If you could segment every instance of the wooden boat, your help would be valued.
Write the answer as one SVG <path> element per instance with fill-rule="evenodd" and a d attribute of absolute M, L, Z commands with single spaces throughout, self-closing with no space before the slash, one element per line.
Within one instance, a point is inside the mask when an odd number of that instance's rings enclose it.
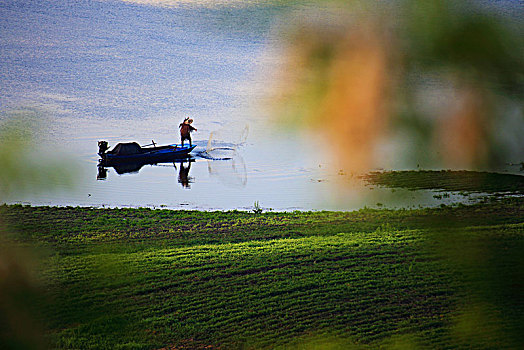
<path fill-rule="evenodd" d="M 108 150 L 109 148 L 107 141 L 98 141 L 99 151 L 98 153 L 104 163 L 138 162 L 136 161 L 151 162 L 169 161 L 173 159 L 188 157 L 189 153 L 197 146 L 183 146 L 175 144 L 158 146 L 153 142 L 153 144 L 142 147 L 137 142 L 125 143 L 118 143 L 112 150 Z"/>

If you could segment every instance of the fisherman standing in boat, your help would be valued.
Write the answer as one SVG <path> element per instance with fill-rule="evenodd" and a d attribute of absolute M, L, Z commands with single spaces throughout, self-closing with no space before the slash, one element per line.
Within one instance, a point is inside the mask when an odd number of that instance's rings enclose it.
<path fill-rule="evenodd" d="M 198 130 L 192 126 L 191 125 L 193 121 L 193 120 L 188 117 L 186 118 L 185 118 L 183 122 L 179 125 L 181 137 L 181 145 L 183 148 L 184 144 L 184 140 L 189 140 L 190 146 L 191 148 L 192 146 L 192 142 L 190 132 Z"/>

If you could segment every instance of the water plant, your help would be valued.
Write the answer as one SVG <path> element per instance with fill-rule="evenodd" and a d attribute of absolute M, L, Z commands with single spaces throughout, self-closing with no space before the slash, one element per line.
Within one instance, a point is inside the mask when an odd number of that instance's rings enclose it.
<path fill-rule="evenodd" d="M 264 211 L 263 210 L 260 206 L 259 202 L 257 201 L 255 201 L 254 204 L 253 212 L 256 214 L 260 214 Z"/>

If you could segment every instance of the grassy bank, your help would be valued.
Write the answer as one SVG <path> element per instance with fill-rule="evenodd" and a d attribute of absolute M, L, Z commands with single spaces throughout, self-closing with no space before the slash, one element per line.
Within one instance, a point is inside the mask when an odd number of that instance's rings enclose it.
<path fill-rule="evenodd" d="M 46 340 L 56 348 L 159 348 L 178 349 L 211 348 L 235 349 L 246 348 L 346 348 L 351 345 L 366 348 L 398 346 L 422 348 L 473 347 L 518 347 L 524 311 L 521 299 L 523 285 L 524 205 L 521 199 L 505 199 L 469 206 L 413 210 L 363 210 L 352 212 L 267 213 L 175 211 L 140 209 L 105 209 L 4 206 L 0 210 L 12 245 L 32 250 L 38 257 L 39 292 L 46 300 L 38 302 L 41 322 L 45 327 Z"/>

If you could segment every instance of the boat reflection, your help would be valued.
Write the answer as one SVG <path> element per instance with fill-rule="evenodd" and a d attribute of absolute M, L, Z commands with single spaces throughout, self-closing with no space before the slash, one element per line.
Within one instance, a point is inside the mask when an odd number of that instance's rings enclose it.
<path fill-rule="evenodd" d="M 108 168 L 113 168 L 117 174 L 121 175 L 128 174 L 135 174 L 139 172 L 142 167 L 146 165 L 171 167 L 172 165 L 178 172 L 178 181 L 183 187 L 188 189 L 191 188 L 191 183 L 193 183 L 193 177 L 189 176 L 191 165 L 191 163 L 196 160 L 190 156 L 183 158 L 177 158 L 167 162 L 154 162 L 142 161 L 110 162 L 101 159 L 98 164 L 97 180 L 107 180 Z"/>

